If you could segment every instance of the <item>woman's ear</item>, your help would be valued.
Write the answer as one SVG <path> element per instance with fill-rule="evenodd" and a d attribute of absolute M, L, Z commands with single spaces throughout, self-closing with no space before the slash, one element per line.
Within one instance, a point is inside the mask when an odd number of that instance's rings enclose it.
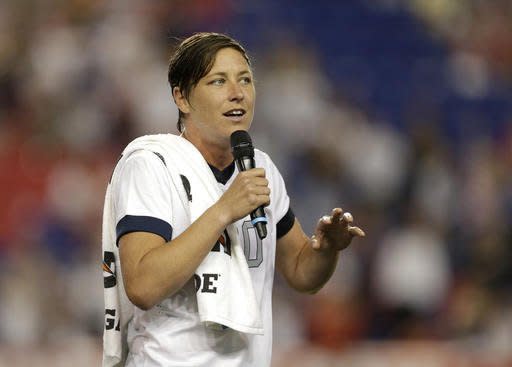
<path fill-rule="evenodd" d="M 181 91 L 178 87 L 174 87 L 172 91 L 174 100 L 178 108 L 181 112 L 186 114 L 190 112 L 190 105 L 188 101 L 185 97 L 181 92 Z"/>

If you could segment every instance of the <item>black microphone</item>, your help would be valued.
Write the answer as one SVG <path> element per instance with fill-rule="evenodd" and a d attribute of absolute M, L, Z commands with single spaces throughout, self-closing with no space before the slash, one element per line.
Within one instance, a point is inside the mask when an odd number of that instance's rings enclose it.
<path fill-rule="evenodd" d="M 231 150 L 239 172 L 245 171 L 255 167 L 254 156 L 254 149 L 252 145 L 252 141 L 247 131 L 241 130 L 237 130 L 231 134 Z M 251 221 L 257 232 L 260 239 L 264 239 L 267 235 L 267 231 L 266 227 L 267 219 L 262 205 L 250 213 Z"/>

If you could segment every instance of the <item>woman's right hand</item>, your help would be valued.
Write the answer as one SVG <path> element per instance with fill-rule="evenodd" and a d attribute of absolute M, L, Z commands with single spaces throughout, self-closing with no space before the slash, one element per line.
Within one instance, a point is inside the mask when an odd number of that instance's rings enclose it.
<path fill-rule="evenodd" d="M 269 182 L 265 177 L 265 170 L 262 168 L 255 168 L 238 173 L 230 187 L 221 197 L 216 204 L 220 216 L 226 222 L 226 226 L 244 217 L 260 206 L 266 206 L 270 204 L 270 190 L 268 186 Z"/>

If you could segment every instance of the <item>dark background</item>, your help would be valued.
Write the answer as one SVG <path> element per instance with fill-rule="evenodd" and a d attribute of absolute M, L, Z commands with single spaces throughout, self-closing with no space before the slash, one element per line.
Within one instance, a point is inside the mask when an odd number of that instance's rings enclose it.
<path fill-rule="evenodd" d="M 294 211 L 310 234 L 318 218 L 338 205 L 350 211 L 367 234 L 342 253 L 339 268 L 327 286 L 315 297 L 292 293 L 277 275 L 274 303 L 274 366 L 381 366 L 385 365 L 462 366 L 503 366 L 512 365 L 512 173 L 512 5 L 511 1 L 391 0 L 370 1 L 284 0 L 97 1 L 5 1 L 0 4 L 0 313 L 0 366 L 25 365 L 53 366 L 100 365 L 103 312 L 101 258 L 101 219 L 104 191 L 113 166 L 124 145 L 139 134 L 175 131 L 177 115 L 166 80 L 167 60 L 176 37 L 185 37 L 196 31 L 225 31 L 241 41 L 253 58 L 257 87 L 257 110 L 251 133 L 256 146 L 270 153 L 285 178 Z"/>

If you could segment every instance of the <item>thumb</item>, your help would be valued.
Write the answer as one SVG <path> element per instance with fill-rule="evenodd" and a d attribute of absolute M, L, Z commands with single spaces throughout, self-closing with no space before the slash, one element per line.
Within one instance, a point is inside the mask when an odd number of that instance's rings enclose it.
<path fill-rule="evenodd" d="M 312 243 L 312 248 L 316 250 L 319 250 L 320 248 L 320 242 L 316 235 L 314 235 L 311 237 Z"/>

